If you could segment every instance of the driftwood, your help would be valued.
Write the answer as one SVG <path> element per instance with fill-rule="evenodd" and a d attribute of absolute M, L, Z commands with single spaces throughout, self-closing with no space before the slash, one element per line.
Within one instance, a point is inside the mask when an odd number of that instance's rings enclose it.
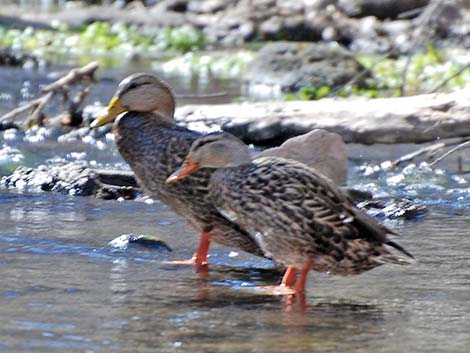
<path fill-rule="evenodd" d="M 369 100 L 364 98 L 355 98 L 343 99 L 327 98 L 317 101 L 266 102 L 214 105 L 189 105 L 177 109 L 176 118 L 183 123 L 191 124 L 193 122 L 202 121 L 210 127 L 220 127 L 237 135 L 247 142 L 258 144 L 265 144 L 275 140 L 285 140 L 290 137 L 305 133 L 316 128 L 338 133 L 348 143 L 372 144 L 377 143 L 418 143 L 431 142 L 442 139 L 470 136 L 470 97 L 464 89 L 451 93 L 443 93 L 394 98 L 381 98 Z"/>
<path fill-rule="evenodd" d="M 448 155 L 461 149 L 468 147 L 468 138 L 460 138 L 462 139 L 457 139 L 442 141 L 436 143 L 419 149 L 413 152 L 407 154 L 395 160 L 390 163 L 390 167 L 394 168 L 399 166 L 405 163 L 411 162 L 419 157 L 423 157 L 429 162 L 431 166 L 437 163 Z M 446 148 L 457 145 L 458 146 L 436 157 L 436 154 L 440 151 L 446 150 Z"/>
<path fill-rule="evenodd" d="M 26 128 L 36 123 L 41 125 L 44 121 L 43 111 L 45 107 L 56 95 L 61 94 L 65 100 L 70 100 L 69 109 L 77 109 L 81 104 L 91 90 L 91 85 L 94 81 L 94 74 L 98 66 L 98 62 L 92 62 L 80 68 L 74 68 L 64 76 L 42 88 L 42 96 L 27 103 L 19 107 L 0 117 L 0 122 L 16 119 L 25 112 L 30 112 L 23 122 L 23 126 Z M 86 83 L 86 86 L 70 99 L 70 92 L 73 85 L 81 84 Z M 69 110 L 69 114 L 73 115 L 75 111 Z"/>
<path fill-rule="evenodd" d="M 450 155 L 460 150 L 470 147 L 470 140 L 468 140 L 464 142 L 459 144 L 453 148 L 452 148 L 443 154 L 433 160 L 429 165 L 431 167 L 438 163 Z M 459 171 L 462 172 L 461 159 L 459 159 Z"/>

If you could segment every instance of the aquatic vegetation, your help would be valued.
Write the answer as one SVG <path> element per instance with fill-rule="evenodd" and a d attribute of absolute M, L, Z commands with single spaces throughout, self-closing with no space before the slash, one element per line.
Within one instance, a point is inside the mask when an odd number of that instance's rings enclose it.
<path fill-rule="evenodd" d="M 354 88 L 351 92 L 363 95 L 368 95 L 372 97 L 381 96 L 400 96 L 403 90 L 406 95 L 422 93 L 435 90 L 444 80 L 449 79 L 449 81 L 441 88 L 446 91 L 452 90 L 455 88 L 463 88 L 470 84 L 470 70 L 462 70 L 468 63 L 470 59 L 470 54 L 465 49 L 437 49 L 430 45 L 425 50 L 415 53 L 409 57 L 405 55 L 394 58 L 388 58 L 381 60 L 376 56 L 371 56 L 357 55 L 357 60 L 367 68 L 372 68 L 372 77 L 365 82 L 368 88 L 364 89 Z"/>
<path fill-rule="evenodd" d="M 437 49 L 430 45 L 423 51 L 418 52 L 410 56 L 404 55 L 393 58 L 382 58 L 376 55 L 367 55 L 357 54 L 356 59 L 366 68 L 370 70 L 370 75 L 362 85 L 354 84 L 346 85 L 340 89 L 335 90 L 328 87 L 305 87 L 295 93 L 290 93 L 285 96 L 287 100 L 299 99 L 306 100 L 320 99 L 326 96 L 363 96 L 371 98 L 384 97 L 394 97 L 424 93 L 437 90 L 442 91 L 450 91 L 470 86 L 470 69 L 464 69 L 470 59 L 468 51 L 461 49 Z"/>
<path fill-rule="evenodd" d="M 71 30 L 65 25 L 58 22 L 53 23 L 55 30 L 34 29 L 30 27 L 23 30 L 0 26 L 0 45 L 22 53 L 32 54 L 50 61 L 76 65 L 98 60 L 102 68 L 121 66 L 138 61 L 139 66 L 149 65 L 154 68 L 168 73 L 188 76 L 206 80 L 213 78 L 240 79 L 255 56 L 256 45 L 251 45 L 249 49 L 243 48 L 230 51 L 199 51 L 205 48 L 207 41 L 203 33 L 189 26 L 146 31 L 135 25 L 128 25 L 121 23 L 112 24 L 105 22 L 97 22 L 85 25 L 76 30 Z M 445 91 L 470 86 L 470 70 L 463 70 L 470 60 L 468 52 L 463 49 L 437 49 L 430 45 L 425 49 L 409 56 L 405 55 L 384 58 L 377 55 L 369 55 L 357 54 L 355 59 L 370 71 L 370 76 L 358 83 L 352 83 L 339 88 L 325 86 L 317 87 L 303 87 L 297 92 L 285 94 L 284 99 L 316 100 L 328 96 L 348 96 L 357 95 L 373 98 L 417 94 L 439 89 Z"/>
<path fill-rule="evenodd" d="M 317 100 L 323 98 L 327 96 L 331 93 L 331 88 L 327 86 L 323 86 L 319 87 L 305 87 L 301 88 L 298 92 L 294 93 L 290 93 L 285 95 L 285 99 L 288 100 L 294 100 L 298 99 L 303 100 Z"/>
<path fill-rule="evenodd" d="M 0 45 L 31 54 L 54 61 L 65 58 L 70 63 L 88 61 L 92 59 L 97 60 L 104 66 L 116 66 L 139 57 L 151 59 L 157 58 L 162 59 L 202 47 L 205 43 L 205 36 L 200 32 L 190 27 L 166 28 L 150 33 L 144 33 L 137 26 L 127 25 L 120 23 L 112 24 L 105 22 L 96 22 L 82 27 L 75 31 L 68 29 L 66 25 L 54 22 L 55 30 L 34 29 L 30 27 L 22 30 L 0 26 Z"/>
<path fill-rule="evenodd" d="M 240 78 L 245 71 L 246 67 L 252 60 L 255 54 L 251 51 L 247 50 L 238 50 L 229 53 L 225 52 L 197 53 L 189 52 L 181 56 L 176 57 L 163 63 L 154 63 L 154 67 L 167 73 L 184 75 L 189 76 L 198 76 L 202 79 L 214 77 L 221 78 Z"/>

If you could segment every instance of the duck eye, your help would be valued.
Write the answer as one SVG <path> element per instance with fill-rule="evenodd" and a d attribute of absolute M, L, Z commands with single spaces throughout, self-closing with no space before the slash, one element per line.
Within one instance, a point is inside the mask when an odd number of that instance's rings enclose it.
<path fill-rule="evenodd" d="M 131 83 L 128 87 L 128 91 L 129 90 L 136 88 L 138 85 L 138 84 L 134 82 L 135 83 Z"/>

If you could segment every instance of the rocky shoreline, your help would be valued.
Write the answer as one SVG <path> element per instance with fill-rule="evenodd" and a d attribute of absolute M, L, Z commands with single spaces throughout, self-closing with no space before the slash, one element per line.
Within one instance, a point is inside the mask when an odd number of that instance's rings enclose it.
<path fill-rule="evenodd" d="M 73 28 L 96 21 L 121 22 L 141 26 L 144 30 L 149 31 L 164 27 L 190 26 L 203 32 L 211 44 L 226 47 L 239 46 L 248 42 L 277 40 L 338 42 L 356 51 L 382 53 L 395 49 L 405 52 L 417 49 L 413 38 L 420 37 L 464 41 L 467 47 L 470 43 L 467 35 L 470 21 L 470 6 L 467 0 L 448 1 L 418 0 L 321 0 L 300 1 L 290 0 L 285 1 L 267 0 L 260 1 L 240 0 L 205 0 L 201 1 L 185 0 L 163 0 L 147 7 L 140 2 L 116 2 L 117 6 L 95 6 L 63 8 L 56 12 L 32 11 L 26 8 L 7 6 L 4 12 L 10 16 L 0 17 L 0 23 L 15 24 L 11 17 L 18 17 L 17 26 L 36 26 L 42 28 L 48 25 L 52 19 L 60 21 Z"/>

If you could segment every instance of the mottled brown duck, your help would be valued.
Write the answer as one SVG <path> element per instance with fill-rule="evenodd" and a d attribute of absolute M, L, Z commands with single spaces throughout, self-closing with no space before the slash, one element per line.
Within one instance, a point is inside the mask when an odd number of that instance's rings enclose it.
<path fill-rule="evenodd" d="M 209 246 L 211 240 L 221 244 L 239 249 L 263 257 L 262 251 L 250 235 L 236 224 L 223 217 L 208 200 L 208 184 L 212 171 L 207 169 L 193 174 L 182 182 L 170 185 L 165 183 L 166 178 L 181 165 L 193 141 L 202 134 L 176 125 L 174 118 L 175 100 L 171 89 L 165 82 L 150 74 L 138 73 L 125 78 L 119 85 L 108 106 L 107 113 L 94 121 L 91 127 L 97 127 L 114 121 L 112 129 L 119 152 L 132 169 L 139 184 L 147 194 L 162 201 L 178 214 L 186 219 L 192 227 L 202 234 L 197 251 L 189 262 L 198 265 L 206 265 Z"/>
<path fill-rule="evenodd" d="M 277 157 L 265 157 L 252 160 L 248 150 L 242 141 L 227 133 L 214 133 L 198 138 L 193 144 L 183 165 L 168 178 L 167 182 L 171 184 L 203 169 L 216 169 L 212 175 L 209 186 L 210 200 L 220 213 L 249 232 L 267 256 L 288 267 L 281 284 L 277 288 L 280 294 L 304 293 L 307 274 L 311 268 L 316 271 L 345 275 L 359 274 L 386 263 L 407 264 L 414 262 L 412 255 L 389 238 L 395 233 L 356 207 L 336 185 L 310 167 L 296 161 Z M 294 284 L 296 270 L 302 270 Z"/>

